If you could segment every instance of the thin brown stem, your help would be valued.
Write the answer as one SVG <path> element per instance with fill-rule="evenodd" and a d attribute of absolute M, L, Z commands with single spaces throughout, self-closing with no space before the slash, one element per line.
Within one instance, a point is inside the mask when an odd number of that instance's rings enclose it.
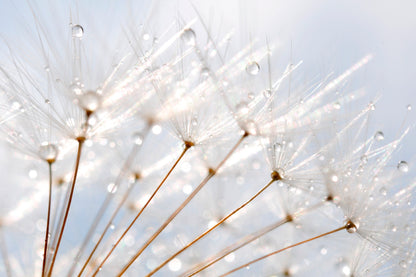
<path fill-rule="evenodd" d="M 174 169 L 185 154 L 185 153 L 194 145 L 190 143 L 186 143 L 184 149 L 180 155 L 161 182 L 147 201 L 137 214 L 136 216 L 125 230 L 123 233 L 113 246 L 104 259 L 100 264 L 95 271 L 92 276 L 95 276 L 100 270 L 104 264 L 108 259 L 121 241 L 137 220 L 155 196 L 159 190 L 165 182 Z"/>
<path fill-rule="evenodd" d="M 310 212 L 322 206 L 326 202 L 320 202 L 306 209 L 302 209 L 296 212 L 292 215 L 288 215 L 284 218 L 253 233 L 247 235 L 235 243 L 225 248 L 216 254 L 212 256 L 203 262 L 195 266 L 180 276 L 193 276 L 209 267 L 213 265 L 225 257 L 229 254 L 234 252 L 247 245 L 253 241 L 261 237 L 283 225 L 306 213 Z"/>
<path fill-rule="evenodd" d="M 227 247 L 218 253 L 211 257 L 201 264 L 188 271 L 181 276 L 193 276 L 211 266 L 219 261 L 225 257 L 229 254 L 236 251 L 241 248 L 262 236 L 283 225 L 290 221 L 287 217 L 274 223 L 260 230 L 255 233 L 247 235 L 235 243 Z"/>
<path fill-rule="evenodd" d="M 134 183 L 127 189 L 118 205 L 108 222 L 100 236 L 99 240 L 96 243 L 94 247 L 89 256 L 83 265 L 82 269 L 81 270 L 78 275 L 78 277 L 80 277 L 84 271 L 88 264 L 92 258 L 95 252 L 101 243 L 105 235 L 109 229 L 118 213 L 128 198 L 134 186 L 137 182 L 137 178 Z"/>
<path fill-rule="evenodd" d="M 67 276 L 69 277 L 73 275 L 77 264 L 79 260 L 83 254 L 95 231 L 98 225 L 105 213 L 114 196 L 113 192 L 108 192 L 101 206 L 90 227 L 72 264 Z M 129 154 L 122 167 L 120 172 L 117 177 L 114 183 L 115 188 L 119 186 L 121 182 L 134 160 L 140 148 L 140 145 L 134 145 Z M 143 139 L 146 137 L 149 131 L 150 125 L 148 125 L 145 130 Z M 86 266 L 91 258 L 90 256 L 85 265 Z M 84 266 L 83 268 L 79 274 L 81 274 L 84 270 Z M 94 254 L 95 248 L 92 253 L 92 255 Z M 98 245 L 95 246 L 98 247 Z"/>
<path fill-rule="evenodd" d="M 43 255 L 42 272 L 42 277 L 44 277 L 45 273 L 45 271 L 48 249 L 49 231 L 51 207 L 52 187 L 52 166 L 53 162 L 48 162 L 49 176 L 49 193 L 48 200 L 47 219 L 46 229 L 45 240 L 44 251 Z"/>
<path fill-rule="evenodd" d="M 3 261 L 5 268 L 7 277 L 11 277 L 12 276 L 12 272 L 10 264 L 8 252 L 5 240 L 4 239 L 3 230 L 1 229 L 2 227 L 0 226 L 0 247 L 1 253 L 3 257 Z"/>
<path fill-rule="evenodd" d="M 156 273 L 158 271 L 173 259 L 186 250 L 194 244 L 203 238 L 231 217 L 250 203 L 255 199 L 269 187 L 272 183 L 276 181 L 277 180 L 273 179 L 270 181 L 253 196 L 236 209 L 220 220 L 213 226 L 201 234 L 191 242 L 178 251 L 163 262 L 148 274 L 147 277 L 149 277 Z"/>
<path fill-rule="evenodd" d="M 60 245 L 65 227 L 69 213 L 70 208 L 72 200 L 74 190 L 77 178 L 78 171 L 80 163 L 82 148 L 85 138 L 83 137 L 79 137 L 78 139 L 77 137 L 78 145 L 77 154 L 74 172 L 71 186 L 70 191 L 69 197 L 64 216 L 62 226 L 60 230 L 57 243 L 49 270 L 48 277 L 52 276 L 53 269 L 57 255 Z"/>
<path fill-rule="evenodd" d="M 169 224 L 183 209 L 195 196 L 208 182 L 225 163 L 236 150 L 239 146 L 249 134 L 245 132 L 236 143 L 221 162 L 219 163 L 215 169 L 210 169 L 208 174 L 198 186 L 182 203 L 169 217 L 162 225 L 145 243 L 136 253 L 117 275 L 118 276 L 122 276 L 127 270 L 142 253 L 158 236 Z"/>
<path fill-rule="evenodd" d="M 300 242 L 294 244 L 262 256 L 247 263 L 235 268 L 219 276 L 222 277 L 229 275 L 254 263 L 258 262 L 271 256 L 275 255 L 284 251 L 303 244 L 310 242 L 319 238 L 327 236 L 334 233 L 338 232 L 347 228 L 346 224 L 345 226 L 343 226 L 333 230 L 319 235 Z"/>

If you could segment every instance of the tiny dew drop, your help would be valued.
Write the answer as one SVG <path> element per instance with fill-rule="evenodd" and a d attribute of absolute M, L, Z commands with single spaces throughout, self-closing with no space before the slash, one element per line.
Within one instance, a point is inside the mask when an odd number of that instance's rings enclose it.
<path fill-rule="evenodd" d="M 251 75 L 253 75 L 253 76 L 258 74 L 260 70 L 260 68 L 259 64 L 255 61 L 253 61 L 249 62 L 246 66 L 246 72 Z"/>
<path fill-rule="evenodd" d="M 263 94 L 265 98 L 270 98 L 272 94 L 272 91 L 269 89 L 267 89 L 263 91 Z"/>
<path fill-rule="evenodd" d="M 407 110 L 410 110 L 408 111 L 412 110 L 412 106 L 410 104 L 408 105 L 407 106 Z"/>
<path fill-rule="evenodd" d="M 236 108 L 239 115 L 243 115 L 247 114 L 249 110 L 248 105 L 245 101 L 242 101 L 238 104 L 237 104 Z"/>
<path fill-rule="evenodd" d="M 198 121 L 197 117 L 193 117 L 191 120 L 191 125 L 193 126 L 197 126 L 198 125 Z"/>
<path fill-rule="evenodd" d="M 334 109 L 338 110 L 341 109 L 341 104 L 339 102 L 335 102 L 333 105 Z"/>
<path fill-rule="evenodd" d="M 181 37 L 185 43 L 186 44 L 190 46 L 195 46 L 196 44 L 196 35 L 193 29 L 189 28 L 182 31 L 184 32 L 181 35 Z"/>
<path fill-rule="evenodd" d="M 133 140 L 136 145 L 142 145 L 143 141 L 143 137 L 141 133 L 139 132 L 137 132 L 132 135 Z"/>
<path fill-rule="evenodd" d="M 77 38 L 82 38 L 84 33 L 83 27 L 80 25 L 76 25 L 72 27 L 72 37 Z"/>
<path fill-rule="evenodd" d="M 400 172 L 404 172 L 405 173 L 409 171 L 409 167 L 406 161 L 400 161 L 397 166 L 397 168 Z"/>
<path fill-rule="evenodd" d="M 384 133 L 381 131 L 377 131 L 374 136 L 374 139 L 377 141 L 382 141 L 384 138 Z"/>

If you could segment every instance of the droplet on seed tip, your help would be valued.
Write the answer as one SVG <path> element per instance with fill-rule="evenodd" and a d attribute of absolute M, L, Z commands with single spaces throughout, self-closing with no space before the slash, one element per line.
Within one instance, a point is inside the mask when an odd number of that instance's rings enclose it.
<path fill-rule="evenodd" d="M 100 103 L 100 96 L 94 91 L 87 91 L 79 97 L 80 105 L 81 107 L 87 111 L 92 112 L 93 112 L 99 107 Z"/>
<path fill-rule="evenodd" d="M 42 145 L 41 145 L 39 149 L 39 155 L 41 158 L 42 159 L 46 161 L 51 161 L 51 162 L 56 160 L 58 154 L 58 150 L 57 146 L 53 144 L 46 143 Z"/>
<path fill-rule="evenodd" d="M 83 27 L 80 25 L 76 25 L 72 27 L 72 37 L 77 38 L 82 38 L 84 33 Z"/>

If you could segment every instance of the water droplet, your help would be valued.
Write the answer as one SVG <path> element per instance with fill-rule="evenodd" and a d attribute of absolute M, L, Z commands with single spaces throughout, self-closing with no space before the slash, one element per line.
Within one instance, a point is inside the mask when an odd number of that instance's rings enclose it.
<path fill-rule="evenodd" d="M 250 120 L 245 123 L 245 128 L 248 133 L 252 135 L 257 135 L 258 131 L 257 125 L 254 121 Z"/>
<path fill-rule="evenodd" d="M 334 174 L 334 175 L 331 176 L 331 181 L 334 182 L 338 182 L 339 178 L 338 176 Z"/>
<path fill-rule="evenodd" d="M 77 38 L 82 38 L 84 33 L 83 27 L 80 25 L 76 25 L 72 27 L 72 37 Z"/>
<path fill-rule="evenodd" d="M 265 98 L 270 98 L 272 94 L 272 91 L 268 89 L 267 89 L 263 91 L 263 94 Z"/>
<path fill-rule="evenodd" d="M 205 67 L 201 69 L 201 77 L 204 79 L 208 78 L 209 76 L 210 71 L 209 68 Z"/>
<path fill-rule="evenodd" d="M 193 117 L 191 120 L 191 125 L 193 126 L 197 126 L 198 124 L 198 122 L 197 117 Z"/>
<path fill-rule="evenodd" d="M 107 187 L 107 191 L 110 193 L 114 194 L 117 190 L 118 187 L 113 183 L 110 183 Z"/>
<path fill-rule="evenodd" d="M 406 161 L 400 161 L 397 166 L 397 168 L 400 172 L 404 172 L 405 173 L 409 171 L 409 167 Z"/>
<path fill-rule="evenodd" d="M 79 97 L 79 102 L 81 107 L 87 111 L 92 112 L 93 112 L 99 107 L 100 103 L 100 96 L 94 91 L 87 91 Z"/>
<path fill-rule="evenodd" d="M 326 255 L 328 251 L 327 250 L 325 247 L 322 247 L 320 251 L 320 252 L 322 255 Z"/>
<path fill-rule="evenodd" d="M 410 110 L 408 111 L 412 110 L 412 106 L 410 104 L 408 105 L 407 106 L 407 110 Z"/>
<path fill-rule="evenodd" d="M 246 72 L 249 74 L 254 76 L 258 74 L 260 70 L 260 68 L 259 64 L 255 61 L 253 61 L 249 62 L 246 66 Z"/>
<path fill-rule="evenodd" d="M 16 102 L 13 102 L 11 106 L 13 110 L 17 110 L 21 108 L 21 104 L 19 102 L 15 101 Z"/>
<path fill-rule="evenodd" d="M 384 138 L 384 133 L 381 131 L 377 131 L 374 136 L 374 139 L 377 141 L 382 141 Z"/>
<path fill-rule="evenodd" d="M 141 133 L 139 132 L 137 132 L 132 135 L 133 140 L 136 145 L 142 145 L 143 141 L 143 137 Z"/>
<path fill-rule="evenodd" d="M 403 268 L 407 268 L 407 262 L 405 260 L 401 260 L 399 263 L 399 265 Z"/>
<path fill-rule="evenodd" d="M 276 152 L 280 152 L 282 149 L 282 145 L 279 143 L 274 143 L 273 146 L 274 151 Z"/>
<path fill-rule="evenodd" d="M 189 28 L 182 31 L 184 32 L 181 34 L 181 37 L 186 44 L 190 46 L 195 46 L 196 42 L 196 35 L 193 29 Z"/>
<path fill-rule="evenodd" d="M 50 104 L 50 100 L 49 99 L 45 99 L 45 103 L 48 104 Z"/>
<path fill-rule="evenodd" d="M 362 155 L 360 159 L 360 160 L 363 164 L 367 164 L 368 163 L 368 159 L 367 155 Z"/>
<path fill-rule="evenodd" d="M 372 102 L 370 102 L 368 106 L 369 110 L 374 111 L 375 109 L 375 104 Z"/>
<path fill-rule="evenodd" d="M 385 187 L 381 187 L 379 191 L 381 195 L 382 194 L 384 196 L 388 195 L 387 194 L 387 189 Z"/>
<path fill-rule="evenodd" d="M 115 225 L 113 224 L 111 224 L 110 227 L 111 230 L 114 230 L 115 229 Z"/>
<path fill-rule="evenodd" d="M 337 110 L 339 110 L 341 108 L 341 104 L 339 102 L 335 102 L 333 105 L 333 108 Z"/>
<path fill-rule="evenodd" d="M 248 105 L 245 101 L 242 101 L 238 104 L 237 104 L 236 108 L 239 115 L 243 115 L 247 114 L 249 110 Z"/>
<path fill-rule="evenodd" d="M 353 222 L 349 221 L 348 221 L 345 226 L 346 229 L 348 233 L 353 233 L 357 232 L 358 228 L 357 227 Z"/>
<path fill-rule="evenodd" d="M 53 162 L 56 160 L 58 153 L 58 149 L 56 145 L 47 143 L 45 143 L 41 145 L 39 149 L 39 154 L 40 158 L 44 160 L 49 162 Z"/>

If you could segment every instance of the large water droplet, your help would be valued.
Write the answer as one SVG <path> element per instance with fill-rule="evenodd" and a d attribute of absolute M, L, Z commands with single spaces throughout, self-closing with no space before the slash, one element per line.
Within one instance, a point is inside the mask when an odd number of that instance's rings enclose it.
<path fill-rule="evenodd" d="M 377 131 L 374 136 L 374 139 L 377 141 L 382 141 L 384 138 L 384 133 L 381 131 Z"/>
<path fill-rule="evenodd" d="M 246 66 L 246 72 L 251 75 L 253 75 L 253 76 L 258 74 L 260 70 L 260 68 L 259 64 L 255 61 L 253 61 L 249 62 Z"/>
<path fill-rule="evenodd" d="M 195 46 L 196 42 L 196 35 L 193 29 L 189 28 L 182 31 L 184 32 L 181 35 L 181 37 L 185 43 L 186 44 L 190 46 Z"/>
<path fill-rule="evenodd" d="M 39 155 L 41 158 L 42 159 L 49 162 L 54 162 L 56 159 L 58 154 L 58 150 L 57 146 L 53 144 L 45 143 L 46 144 L 42 144 L 39 149 Z"/>
<path fill-rule="evenodd" d="M 400 161 L 397 166 L 397 168 L 400 172 L 404 172 L 404 173 L 409 171 L 409 167 L 406 161 Z"/>
<path fill-rule="evenodd" d="M 346 229 L 348 233 L 353 233 L 357 232 L 358 228 L 357 227 L 353 222 L 349 221 L 348 221 L 345 226 Z"/>
<path fill-rule="evenodd" d="M 92 112 L 93 112 L 99 107 L 100 103 L 100 96 L 94 91 L 87 91 L 79 97 L 80 105 L 81 107 L 87 111 Z"/>
<path fill-rule="evenodd" d="M 84 33 L 83 27 L 80 25 L 76 25 L 72 27 L 72 37 L 77 38 L 82 38 L 82 37 Z"/>

